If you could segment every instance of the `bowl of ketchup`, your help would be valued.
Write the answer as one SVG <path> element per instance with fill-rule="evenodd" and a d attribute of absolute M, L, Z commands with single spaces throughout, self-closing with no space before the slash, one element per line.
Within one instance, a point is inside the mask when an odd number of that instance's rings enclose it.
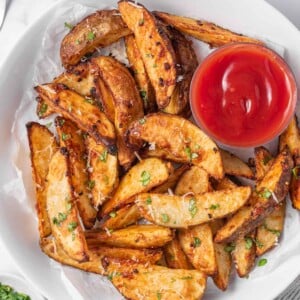
<path fill-rule="evenodd" d="M 264 46 L 247 43 L 237 43 L 224 46 L 214 51 L 204 59 L 195 72 L 191 84 L 190 102 L 193 116 L 198 125 L 211 137 L 222 144 L 235 147 L 254 147 L 269 142 L 281 133 L 287 126 L 294 113 L 297 99 L 297 88 L 294 76 L 288 65 L 278 54 Z"/>

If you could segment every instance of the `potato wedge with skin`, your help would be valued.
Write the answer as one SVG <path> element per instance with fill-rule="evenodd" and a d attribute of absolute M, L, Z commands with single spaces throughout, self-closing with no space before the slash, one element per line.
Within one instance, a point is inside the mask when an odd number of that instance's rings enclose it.
<path fill-rule="evenodd" d="M 86 147 L 85 149 L 84 139 L 81 132 L 78 128 L 76 124 L 69 120 L 58 116 L 55 120 L 55 123 L 61 147 L 66 147 L 68 151 L 69 155 L 68 154 L 69 165 L 72 187 L 74 188 L 74 192 L 77 198 L 76 201 L 76 205 L 85 228 L 91 229 L 95 222 L 97 212 L 91 203 L 89 196 L 90 191 L 89 186 L 89 181 L 88 174 L 86 168 L 86 162 L 84 158 L 86 153 Z"/>
<path fill-rule="evenodd" d="M 125 134 L 131 122 L 141 119 L 144 114 L 142 101 L 133 78 L 125 66 L 120 63 L 115 59 L 111 57 L 99 56 L 99 57 L 92 59 L 92 63 L 98 66 L 100 75 L 102 79 L 108 88 L 113 98 L 115 109 L 115 118 L 114 122 L 117 134 L 118 158 L 121 166 L 128 169 L 136 157 L 131 149 L 128 148 L 125 143 Z"/>
<path fill-rule="evenodd" d="M 195 269 L 199 270 L 208 275 L 213 275 L 217 272 L 217 267 L 214 247 L 213 238 L 211 227 L 207 224 L 203 224 L 187 229 L 188 230 L 183 229 L 179 230 L 178 238 L 181 246 L 184 252 L 187 256 Z"/>
<path fill-rule="evenodd" d="M 163 12 L 154 12 L 154 14 L 166 23 L 174 27 L 178 30 L 184 33 L 202 41 L 209 44 L 212 47 L 217 47 L 225 45 L 229 43 L 240 42 L 252 43 L 259 44 L 263 44 L 261 41 L 239 34 L 223 28 L 213 23 L 201 20 L 198 20 L 186 17 L 178 16 L 170 14 Z"/>
<path fill-rule="evenodd" d="M 101 216 L 107 215 L 112 211 L 116 209 L 120 208 L 130 203 L 134 203 L 134 196 L 142 192 L 146 192 L 159 185 L 166 181 L 170 175 L 173 171 L 173 167 L 170 163 L 163 161 L 157 158 L 150 158 L 141 161 L 130 169 L 124 176 L 121 181 L 112 199 L 111 199 L 104 204 L 101 211 Z"/>
<path fill-rule="evenodd" d="M 60 55 L 63 66 L 67 68 L 78 63 L 83 57 L 92 53 L 98 48 L 107 46 L 115 42 L 121 38 L 131 33 L 130 31 L 119 14 L 118 10 L 99 10 L 83 19 L 71 29 L 71 31 L 66 35 L 62 41 L 60 49 Z"/>
<path fill-rule="evenodd" d="M 89 133 L 94 138 L 96 142 L 102 143 L 106 145 L 110 153 L 115 153 L 116 150 L 115 141 L 116 136 L 114 126 L 105 115 L 105 114 L 101 112 L 99 108 L 86 101 L 86 99 L 75 92 L 66 88 L 64 85 L 51 83 L 37 86 L 35 88 L 39 95 L 45 103 L 62 116 L 75 122 L 80 129 Z"/>
<path fill-rule="evenodd" d="M 252 205 L 243 208 L 230 218 L 226 224 L 217 232 L 215 239 L 216 242 L 229 242 L 233 241 L 239 237 L 244 236 L 251 232 L 262 223 L 264 219 L 272 213 L 277 205 L 283 201 L 288 191 L 291 177 L 291 171 L 293 164 L 289 150 L 285 149 L 275 158 L 274 162 L 262 180 L 258 184 L 256 187 L 256 192 L 252 194 L 251 201 Z"/>
<path fill-rule="evenodd" d="M 175 193 L 177 195 L 181 196 L 188 193 L 199 194 L 201 194 L 212 190 L 210 185 L 208 173 L 204 170 L 196 166 L 192 166 L 190 170 L 186 171 L 181 177 L 176 186 Z"/>
<path fill-rule="evenodd" d="M 224 175 L 222 162 L 220 153 L 215 143 L 202 131 L 188 120 L 178 116 L 160 113 L 147 115 L 142 121 L 133 122 L 130 127 L 127 133 L 127 141 L 130 146 L 139 148 L 143 141 L 154 144 L 157 150 L 162 150 L 162 154 L 168 159 L 183 163 L 191 163 L 205 169 L 210 175 L 217 179 L 221 179 Z"/>
<path fill-rule="evenodd" d="M 164 256 L 168 267 L 174 269 L 192 269 L 192 267 L 187 257 L 183 251 L 180 244 L 177 236 L 175 236 L 175 238 L 164 246 L 163 250 L 164 252 Z"/>
<path fill-rule="evenodd" d="M 49 167 L 50 162 L 52 157 L 57 150 L 58 146 L 54 135 L 50 132 L 48 128 L 35 122 L 31 122 L 26 124 L 29 144 L 32 170 L 32 176 L 35 183 L 36 205 L 37 214 L 38 218 L 38 225 L 40 237 L 43 238 L 51 234 L 51 225 L 47 210 L 47 204 L 46 193 L 47 181 L 46 179 Z"/>
<path fill-rule="evenodd" d="M 155 112 L 157 108 L 155 97 L 155 92 L 153 88 L 148 75 L 146 71 L 145 66 L 143 61 L 139 50 L 136 43 L 134 35 L 129 35 L 125 37 L 125 44 L 127 56 L 129 63 L 139 90 L 141 97 L 143 101 L 144 111 L 147 113 Z"/>
<path fill-rule="evenodd" d="M 122 228 L 124 228 L 137 222 L 141 217 L 138 208 L 135 204 L 130 204 L 116 211 L 114 211 L 109 214 L 109 218 L 101 224 L 101 228 L 110 230 L 114 230 Z"/>
<path fill-rule="evenodd" d="M 143 248 L 157 248 L 163 246 L 168 242 L 173 239 L 173 235 L 172 231 L 168 228 L 155 225 L 133 225 L 123 229 L 115 230 L 117 231 L 108 232 L 101 230 L 86 231 L 85 234 L 89 247 L 95 246 L 99 244 L 103 244 L 108 245 L 114 247 L 132 248 L 136 249 Z"/>
<path fill-rule="evenodd" d="M 102 264 L 115 287 L 119 290 L 122 295 L 128 299 L 137 300 L 145 299 L 150 300 L 170 300 L 181 300 L 183 299 L 188 300 L 201 299 L 204 293 L 206 282 L 206 277 L 202 272 L 195 270 L 171 269 L 160 266 L 145 264 L 136 264 L 129 261 L 106 258 L 102 260 Z"/>
<path fill-rule="evenodd" d="M 273 162 L 273 157 L 269 150 L 262 146 L 254 149 L 254 153 L 255 155 L 254 159 L 256 172 L 256 181 L 258 181 L 262 180 L 266 173 L 269 169 L 271 166 Z"/>
<path fill-rule="evenodd" d="M 117 157 L 108 153 L 108 149 L 104 145 L 100 143 L 97 144 L 93 138 L 88 135 L 85 140 L 87 151 L 87 165 L 89 172 L 89 183 L 92 196 L 92 201 L 93 205 L 97 208 L 110 198 L 114 192 L 118 185 L 119 181 L 119 166 Z"/>
<path fill-rule="evenodd" d="M 229 175 L 245 177 L 245 178 L 254 179 L 255 177 L 253 172 L 249 166 L 239 158 L 235 155 L 223 149 L 220 149 L 224 170 L 224 173 Z"/>
<path fill-rule="evenodd" d="M 136 196 L 136 202 L 140 210 L 141 215 L 148 220 L 158 225 L 167 226 L 173 228 L 185 228 L 189 226 L 197 225 L 223 217 L 236 211 L 246 203 L 251 193 L 251 187 L 238 187 L 238 188 L 220 191 L 215 191 L 193 196 L 189 195 L 183 196 L 172 196 L 164 194 L 159 194 L 143 193 Z"/>
<path fill-rule="evenodd" d="M 133 31 L 137 46 L 139 50 L 149 77 L 156 94 L 156 101 L 159 108 L 162 109 L 167 106 L 170 100 L 176 84 L 177 75 L 176 66 L 176 60 L 175 53 L 170 40 L 163 26 L 160 26 L 154 16 L 142 5 L 136 5 L 129 1 L 123 1 L 118 2 L 118 7 L 123 19 L 129 28 Z"/>
<path fill-rule="evenodd" d="M 78 212 L 71 184 L 70 171 L 68 164 L 68 154 L 66 148 L 62 148 L 54 154 L 49 165 L 49 171 L 47 175 L 47 208 L 51 224 L 52 234 L 60 245 L 62 245 L 63 249 L 69 257 L 79 262 L 86 261 L 89 259 L 86 241 L 84 235 L 78 216 Z"/>

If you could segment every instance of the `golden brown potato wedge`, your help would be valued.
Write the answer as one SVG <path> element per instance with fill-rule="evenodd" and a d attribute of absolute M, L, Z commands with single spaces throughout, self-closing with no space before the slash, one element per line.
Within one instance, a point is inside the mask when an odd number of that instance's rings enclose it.
<path fill-rule="evenodd" d="M 172 191 L 175 187 L 179 179 L 185 171 L 186 171 L 191 167 L 187 164 L 184 164 L 176 169 L 171 173 L 169 177 L 165 182 L 158 186 L 152 189 L 151 192 L 156 193 L 166 193 L 171 189 Z"/>
<path fill-rule="evenodd" d="M 65 68 L 77 64 L 83 57 L 88 55 L 100 47 L 104 47 L 113 43 L 125 36 L 131 33 L 117 10 L 100 10 L 88 16 L 75 25 L 71 30 L 64 38 L 61 44 L 60 53 L 61 61 Z"/>
<path fill-rule="evenodd" d="M 75 199 L 71 185 L 70 170 L 68 166 L 68 153 L 66 148 L 62 148 L 54 154 L 49 165 L 49 171 L 47 175 L 47 208 L 51 224 L 52 233 L 55 238 L 69 257 L 80 262 L 89 260 L 87 246 L 82 227 L 78 215 L 77 207 L 75 204 L 76 199 Z"/>
<path fill-rule="evenodd" d="M 139 50 L 136 43 L 134 35 L 129 35 L 125 37 L 125 42 L 127 57 L 136 82 L 142 99 L 145 113 L 155 112 L 157 108 L 155 97 L 155 92 L 153 88 L 148 75 L 146 71 L 144 63 Z"/>
<path fill-rule="evenodd" d="M 255 155 L 254 160 L 255 164 L 256 176 L 256 181 L 258 181 L 262 180 L 266 173 L 269 169 L 273 162 L 273 157 L 269 150 L 262 146 L 254 149 L 254 153 Z"/>
<path fill-rule="evenodd" d="M 125 143 L 125 134 L 131 122 L 141 119 L 144 114 L 142 101 L 133 78 L 125 66 L 112 57 L 100 56 L 91 60 L 93 63 L 97 65 L 102 79 L 108 88 L 113 98 L 115 109 L 115 118 L 114 122 L 117 134 L 118 157 L 120 165 L 127 169 L 128 169 L 136 157 L 131 149 L 128 148 Z"/>
<path fill-rule="evenodd" d="M 138 208 L 135 204 L 130 204 L 116 211 L 112 211 L 109 215 L 109 218 L 106 220 L 101 224 L 101 228 L 110 230 L 114 230 L 122 228 L 124 228 L 137 222 L 141 217 Z"/>
<path fill-rule="evenodd" d="M 68 265 L 84 271 L 104 275 L 105 271 L 101 263 L 101 258 L 103 258 L 103 255 L 96 253 L 98 252 L 88 251 L 89 261 L 79 262 L 73 259 L 68 255 L 66 253 L 60 246 L 56 244 L 54 239 L 47 238 L 43 238 L 40 242 L 40 246 L 42 250 L 46 255 L 60 263 L 64 265 Z"/>
<path fill-rule="evenodd" d="M 169 175 L 173 173 L 173 168 L 171 164 L 161 160 L 157 158 L 150 158 L 141 161 L 130 169 L 124 176 L 121 181 L 112 199 L 111 199 L 104 204 L 101 211 L 102 216 L 108 215 L 112 211 L 121 207 L 127 204 L 134 202 L 134 196 L 140 193 L 149 191 L 154 187 L 159 185 L 168 179 Z"/>
<path fill-rule="evenodd" d="M 293 164 L 289 150 L 285 149 L 276 157 L 271 167 L 266 174 L 264 178 L 260 181 L 256 187 L 256 191 L 252 194 L 251 201 L 251 206 L 244 207 L 233 216 L 228 221 L 217 233 L 215 239 L 216 242 L 231 242 L 238 238 L 246 235 L 251 232 L 262 223 L 264 219 L 272 213 L 277 205 L 283 201 L 287 194 L 291 177 L 291 171 Z"/>
<path fill-rule="evenodd" d="M 254 179 L 255 177 L 253 172 L 249 166 L 239 158 L 235 155 L 223 149 L 220 149 L 224 170 L 225 174 L 236 176 L 239 176 L 251 179 Z"/>
<path fill-rule="evenodd" d="M 47 210 L 46 188 L 47 184 L 46 179 L 51 159 L 57 149 L 57 145 L 55 137 L 49 130 L 48 128 L 35 122 L 31 122 L 26 124 L 30 151 L 33 181 L 35 182 L 36 203 L 36 207 L 38 219 L 38 225 L 40 237 L 43 238 L 51 234 L 51 225 Z"/>
<path fill-rule="evenodd" d="M 185 228 L 189 226 L 197 225 L 223 217 L 236 211 L 246 203 L 251 193 L 251 187 L 236 187 L 238 188 L 226 190 L 210 192 L 199 195 L 174 196 L 163 194 L 159 194 L 143 193 L 136 196 L 136 202 L 140 210 L 141 215 L 148 220 L 158 225 L 167 226 L 173 228 Z"/>
<path fill-rule="evenodd" d="M 115 247 L 134 248 L 157 248 L 163 246 L 173 238 L 173 232 L 168 228 L 155 225 L 133 225 L 120 230 L 112 231 L 113 232 L 100 230 L 86 231 L 85 234 L 89 248 L 101 244 L 103 244 Z"/>
<path fill-rule="evenodd" d="M 195 270 L 171 269 L 160 266 L 145 264 L 137 264 L 130 261 L 104 258 L 102 261 L 103 266 L 106 270 L 109 278 L 122 295 L 128 299 L 137 300 L 145 299 L 150 300 L 181 300 L 183 299 L 188 300 L 201 299 L 205 290 L 206 282 L 206 277 L 202 272 Z"/>
<path fill-rule="evenodd" d="M 208 275 L 214 275 L 217 270 L 216 258 L 215 254 L 213 238 L 211 227 L 207 224 L 203 224 L 187 229 L 188 230 L 183 229 L 179 230 L 179 234 L 178 236 L 180 244 L 184 252 L 187 256 L 195 269 L 199 270 L 203 272 Z"/>
<path fill-rule="evenodd" d="M 177 236 L 163 247 L 164 255 L 167 265 L 169 268 L 178 269 L 192 269 L 192 267 L 187 257 L 183 251 Z"/>
<path fill-rule="evenodd" d="M 268 251 L 278 244 L 278 241 L 283 230 L 285 217 L 286 205 L 286 201 L 283 201 L 282 204 L 276 207 L 272 214 L 271 214 L 264 220 L 263 224 L 258 227 L 257 230 L 256 241 L 257 239 L 256 256 L 260 256 Z"/>
<path fill-rule="evenodd" d="M 87 165 L 89 172 L 89 186 L 90 192 L 92 196 L 93 205 L 97 208 L 110 198 L 118 185 L 119 181 L 118 160 L 116 156 L 109 154 L 107 148 L 103 144 L 99 143 L 97 144 L 94 139 L 87 135 L 85 141 L 87 149 Z"/>
<path fill-rule="evenodd" d="M 239 34 L 233 32 L 216 25 L 213 23 L 201 20 L 192 19 L 192 18 L 178 16 L 170 14 L 163 12 L 155 12 L 154 14 L 169 25 L 173 26 L 180 31 L 202 41 L 208 43 L 212 47 L 218 47 L 229 43 L 240 42 L 245 42 L 259 44 L 263 44 L 261 41 Z"/>
<path fill-rule="evenodd" d="M 51 83 L 53 84 L 48 84 L 40 85 L 35 88 L 39 95 L 45 103 L 58 113 L 71 120 L 76 123 L 79 128 L 89 133 L 97 142 L 105 144 L 108 148 L 109 152 L 113 153 L 116 151 L 115 142 L 115 130 L 113 125 L 105 115 L 105 114 L 101 112 L 99 108 L 89 102 L 83 97 L 71 90 L 67 89 L 64 85 Z"/>
<path fill-rule="evenodd" d="M 210 185 L 208 173 L 204 170 L 196 166 L 193 166 L 183 174 L 178 182 L 176 186 L 175 193 L 177 195 L 181 196 L 188 193 L 199 194 L 205 193 L 206 192 L 211 191 L 211 187 Z"/>
<path fill-rule="evenodd" d="M 127 142 L 133 147 L 140 148 L 142 140 L 155 145 L 156 149 L 163 151 L 159 153 L 168 159 L 184 163 L 191 163 L 205 169 L 209 174 L 217 179 L 221 179 L 224 175 L 222 162 L 220 153 L 215 143 L 202 131 L 188 120 L 178 116 L 160 113 L 148 115 L 141 120 L 132 123 L 127 134 Z"/>
<path fill-rule="evenodd" d="M 75 123 L 67 119 L 60 117 L 55 118 L 55 123 L 61 147 L 66 147 L 69 153 L 68 158 L 68 163 L 70 171 L 71 182 L 76 196 L 76 205 L 85 228 L 91 229 L 95 223 L 97 212 L 92 205 L 89 197 L 90 191 L 88 174 L 86 168 L 86 162 L 85 158 L 86 150 L 84 140 L 82 133 L 78 128 Z"/>
<path fill-rule="evenodd" d="M 144 6 L 132 4 L 132 2 L 124 0 L 118 3 L 118 7 L 123 19 L 129 28 L 133 31 L 137 46 L 139 50 L 152 85 L 155 91 L 157 104 L 160 109 L 162 109 L 167 106 L 170 100 L 176 84 L 177 75 L 176 66 L 176 60 L 175 53 L 170 40 L 163 26 L 160 26 L 155 18 Z"/>

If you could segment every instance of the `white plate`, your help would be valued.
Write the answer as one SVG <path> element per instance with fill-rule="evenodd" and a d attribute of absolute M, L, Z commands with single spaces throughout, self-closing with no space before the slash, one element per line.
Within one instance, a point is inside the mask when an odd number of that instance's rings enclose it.
<path fill-rule="evenodd" d="M 262 0 L 196 0 L 175 1 L 171 0 L 146 0 L 141 2 L 151 9 L 161 10 L 210 20 L 235 31 L 266 38 L 275 43 L 285 47 L 285 57 L 297 76 L 297 82 L 300 87 L 300 33 L 286 18 Z M 15 199 L 6 197 L 0 200 L 0 234 L 3 244 L 11 254 L 23 274 L 30 281 L 49 299 L 59 300 L 71 298 L 60 276 L 60 271 L 50 266 L 50 260 L 39 250 L 38 241 L 37 225 L 29 210 Z M 1 101 L 0 114 L 0 164 L 1 168 L 0 179 L 0 188 L 15 176 L 15 172 L 9 160 L 12 143 L 10 132 L 15 112 L 24 93 L 32 84 L 33 65 L 41 45 L 45 29 L 60 1 L 43 15 L 29 28 L 18 42 L 1 67 L 0 96 Z M 254 279 L 235 280 L 227 293 L 217 293 L 209 288 L 206 298 L 211 300 L 224 299 L 247 299 L 274 299 L 300 272 L 300 252 L 295 251 L 297 245 L 290 245 L 286 252 L 288 254 L 283 261 L 276 261 L 277 268 L 271 268 L 259 269 L 261 273 L 268 270 L 263 276 L 258 276 Z M 96 6 L 99 1 L 95 0 L 80 0 L 79 2 Z M 102 0 L 100 5 L 116 5 L 116 1 L 110 0 Z M 99 298 L 104 299 L 111 299 L 103 292 Z M 21 159 L 30 161 L 26 151 Z M 283 237 L 293 240 L 293 235 Z M 271 264 L 272 252 L 268 257 Z M 78 282 L 84 286 L 84 282 Z M 273 256 L 274 261 L 277 259 Z M 285 247 L 284 243 L 281 247 Z"/>

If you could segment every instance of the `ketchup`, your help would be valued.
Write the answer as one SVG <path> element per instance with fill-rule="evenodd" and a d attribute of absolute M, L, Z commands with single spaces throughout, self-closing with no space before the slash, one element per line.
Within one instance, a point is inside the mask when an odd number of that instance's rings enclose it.
<path fill-rule="evenodd" d="M 232 146 L 243 147 L 256 146 L 268 142 L 283 131 L 292 117 L 296 105 L 297 91 L 295 80 L 292 73 L 287 65 L 281 57 L 269 49 L 260 45 L 242 43 L 225 46 L 216 50 L 205 59 L 195 72 L 191 86 L 191 105 L 194 118 L 199 124 L 211 137 L 224 144 Z"/>

